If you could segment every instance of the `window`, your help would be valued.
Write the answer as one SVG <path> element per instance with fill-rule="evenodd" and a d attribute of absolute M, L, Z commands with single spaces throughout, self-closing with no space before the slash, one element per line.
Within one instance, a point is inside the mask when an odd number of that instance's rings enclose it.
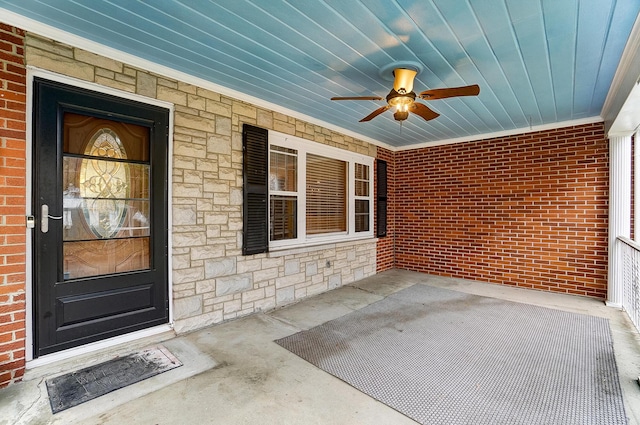
<path fill-rule="evenodd" d="M 373 201 L 371 186 L 374 158 L 318 144 L 294 137 L 269 131 L 269 247 L 276 248 L 372 237 L 373 217 L 371 213 Z"/>
<path fill-rule="evenodd" d="M 347 162 L 308 153 L 307 157 L 306 178 L 306 227 L 307 235 L 341 232 L 347 231 L 347 213 L 346 209 L 347 189 Z"/>
<path fill-rule="evenodd" d="M 370 167 L 363 164 L 355 163 L 355 170 L 355 229 L 356 232 L 364 232 L 369 231 L 370 205 L 370 192 L 369 188 L 370 174 Z"/>
<path fill-rule="evenodd" d="M 272 146 L 270 150 L 270 160 L 269 181 L 270 203 L 269 207 L 270 215 L 270 240 L 274 241 L 279 240 L 297 239 L 297 228 L 296 224 L 298 197 L 297 190 L 297 151 L 294 149 L 289 149 L 276 146 Z"/>

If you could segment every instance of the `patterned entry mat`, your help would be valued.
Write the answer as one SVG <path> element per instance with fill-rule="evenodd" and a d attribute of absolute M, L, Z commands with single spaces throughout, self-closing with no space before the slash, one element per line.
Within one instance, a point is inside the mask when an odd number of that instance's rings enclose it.
<path fill-rule="evenodd" d="M 327 372 L 422 424 L 581 424 L 627 424 L 608 320 L 600 318 L 468 294 L 417 284 L 357 311 L 308 330 L 277 340 L 278 344 Z"/>
<path fill-rule="evenodd" d="M 183 364 L 163 346 L 157 345 L 123 357 L 119 357 L 102 363 L 46 380 L 46 384 L 52 410 L 54 414 L 111 392 L 175 368 Z"/>

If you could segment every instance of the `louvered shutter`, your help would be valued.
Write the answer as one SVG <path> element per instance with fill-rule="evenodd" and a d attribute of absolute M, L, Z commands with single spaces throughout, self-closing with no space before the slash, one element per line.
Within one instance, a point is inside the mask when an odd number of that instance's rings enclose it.
<path fill-rule="evenodd" d="M 244 255 L 263 253 L 268 251 L 268 211 L 267 207 L 268 193 L 268 130 L 250 125 L 244 123 L 243 128 L 243 192 L 244 196 L 243 209 L 243 244 L 242 251 Z"/>
<path fill-rule="evenodd" d="M 387 162 L 382 160 L 377 160 L 377 183 L 376 187 L 377 197 L 377 216 L 376 220 L 377 224 L 377 237 L 383 237 L 387 235 Z"/>

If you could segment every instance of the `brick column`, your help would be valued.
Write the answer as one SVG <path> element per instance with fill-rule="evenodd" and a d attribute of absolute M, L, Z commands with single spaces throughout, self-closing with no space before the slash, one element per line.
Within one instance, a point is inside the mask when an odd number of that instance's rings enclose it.
<path fill-rule="evenodd" d="M 0 23 L 0 387 L 19 381 L 24 373 L 25 363 L 25 298 L 26 242 L 25 219 L 26 191 L 26 163 L 25 159 L 26 147 L 26 70 L 24 62 L 24 31 L 4 24 Z"/>

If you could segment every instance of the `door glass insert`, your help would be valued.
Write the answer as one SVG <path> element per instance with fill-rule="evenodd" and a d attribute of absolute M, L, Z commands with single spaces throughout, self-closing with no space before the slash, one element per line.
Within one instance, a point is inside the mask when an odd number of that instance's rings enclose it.
<path fill-rule="evenodd" d="M 126 162 L 92 159 L 82 159 L 80 165 L 80 195 L 84 200 L 82 207 L 85 220 L 88 224 L 91 231 L 99 238 L 109 238 L 115 236 L 121 227 L 126 214 L 126 201 L 129 197 L 130 187 L 129 166 Z M 85 149 L 85 156 L 115 159 L 126 159 L 126 152 L 117 134 L 112 129 L 104 128 L 96 132 Z"/>
<path fill-rule="evenodd" d="M 67 113 L 65 117 L 65 151 L 63 157 L 63 224 L 64 280 L 69 279 L 150 269 L 150 166 L 148 158 L 148 129 L 139 126 Z"/>

